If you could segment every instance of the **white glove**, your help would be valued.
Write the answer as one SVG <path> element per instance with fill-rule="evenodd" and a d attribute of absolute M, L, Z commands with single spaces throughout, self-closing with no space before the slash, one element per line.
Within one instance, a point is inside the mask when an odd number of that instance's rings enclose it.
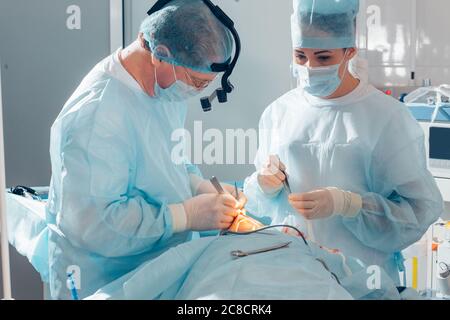
<path fill-rule="evenodd" d="M 194 195 L 198 195 L 208 193 L 217 193 L 217 191 L 209 180 L 206 180 L 198 176 L 191 175 L 191 187 Z M 247 198 L 242 191 L 238 190 L 239 204 L 237 209 L 242 209 L 247 202 Z M 237 198 L 234 186 L 227 184 L 221 183 L 222 188 L 227 192 Z"/>
<path fill-rule="evenodd" d="M 335 188 L 327 188 L 305 193 L 289 195 L 289 202 L 294 209 L 308 220 L 328 218 L 334 214 L 341 215 L 347 217 L 355 217 L 360 211 L 362 207 L 362 199 L 360 195 L 351 192 L 345 191 Z"/>
<path fill-rule="evenodd" d="M 257 179 L 260 187 L 263 192 L 269 195 L 273 195 L 277 193 L 281 190 L 283 186 L 283 182 L 286 178 L 286 177 L 281 170 L 285 171 L 286 167 L 285 166 L 276 155 L 270 155 L 268 160 L 258 173 Z"/>
<path fill-rule="evenodd" d="M 209 194 L 204 194 L 194 197 L 183 202 L 183 205 L 186 217 L 186 224 L 185 229 L 196 231 L 213 230 L 221 230 L 228 229 L 231 225 L 235 218 L 239 213 L 239 204 L 233 196 L 229 194 L 207 193 Z"/>

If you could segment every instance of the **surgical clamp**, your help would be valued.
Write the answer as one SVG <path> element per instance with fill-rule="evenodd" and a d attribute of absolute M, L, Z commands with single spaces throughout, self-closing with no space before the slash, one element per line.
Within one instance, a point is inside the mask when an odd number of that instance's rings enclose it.
<path fill-rule="evenodd" d="M 231 251 L 231 255 L 236 258 L 245 257 L 250 255 L 262 253 L 272 251 L 283 248 L 288 247 L 292 242 L 293 241 L 288 241 L 290 242 L 287 242 L 279 244 L 269 247 L 255 250 L 249 251 L 246 252 L 241 250 L 237 250 Z"/>

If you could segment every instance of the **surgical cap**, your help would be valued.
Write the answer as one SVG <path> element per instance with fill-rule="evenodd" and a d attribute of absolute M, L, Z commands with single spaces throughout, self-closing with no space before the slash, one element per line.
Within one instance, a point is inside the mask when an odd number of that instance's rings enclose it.
<path fill-rule="evenodd" d="M 291 29 L 293 45 L 294 48 L 329 49 L 348 48 L 355 47 L 356 39 L 356 19 L 359 9 L 359 0 L 293 0 L 294 12 L 291 17 Z"/>
<path fill-rule="evenodd" d="M 145 19 L 141 25 L 140 31 L 143 35 L 144 39 L 148 42 L 150 49 L 155 57 L 168 63 L 189 68 L 196 71 L 206 73 L 214 72 L 211 69 L 211 64 L 216 63 L 225 63 L 230 59 L 233 46 L 233 42 L 231 34 L 227 28 L 218 20 L 207 6 L 200 0 L 176 0 L 170 2 L 161 10 L 154 13 Z"/>

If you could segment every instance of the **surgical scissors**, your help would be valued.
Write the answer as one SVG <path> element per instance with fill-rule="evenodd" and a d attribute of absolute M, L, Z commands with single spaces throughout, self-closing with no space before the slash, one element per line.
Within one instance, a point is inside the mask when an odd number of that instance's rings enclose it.
<path fill-rule="evenodd" d="M 273 246 L 260 249 L 249 251 L 246 252 L 241 250 L 237 250 L 231 251 L 231 255 L 236 258 L 245 257 L 250 255 L 262 253 L 276 250 L 287 247 L 293 242 L 291 241 L 283 243 L 280 244 L 277 244 Z"/>

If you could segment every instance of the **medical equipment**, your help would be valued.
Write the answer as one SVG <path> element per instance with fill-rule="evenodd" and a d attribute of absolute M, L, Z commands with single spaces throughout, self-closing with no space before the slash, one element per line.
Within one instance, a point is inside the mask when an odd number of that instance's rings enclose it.
<path fill-rule="evenodd" d="M 445 114 L 450 114 L 450 104 L 446 107 L 442 108 L 436 122 L 431 122 L 432 117 L 431 112 L 433 109 L 426 105 L 418 103 L 408 107 L 412 114 L 419 122 L 425 135 L 425 139 L 427 163 L 428 168 L 434 177 L 443 198 L 444 202 L 450 202 L 450 150 L 448 142 L 450 139 L 450 121 Z M 444 217 L 442 218 L 445 220 L 448 218 Z"/>
<path fill-rule="evenodd" d="M 330 274 L 334 277 L 337 282 L 337 283 L 341 285 L 341 283 L 339 279 L 336 275 L 336 274 L 331 271 L 327 265 L 322 259 L 318 258 L 315 259 L 320 262 L 327 271 L 331 273 Z"/>
<path fill-rule="evenodd" d="M 17 195 L 25 197 L 31 199 L 35 200 L 42 201 L 41 194 L 40 194 L 35 190 L 32 188 L 24 186 L 17 186 L 13 188 L 10 188 L 10 192 Z"/>
<path fill-rule="evenodd" d="M 73 271 L 72 273 L 68 273 L 68 287 L 70 288 L 73 300 L 79 300 L 78 294 L 76 288 L 76 286 L 73 277 Z"/>
<path fill-rule="evenodd" d="M 446 126 L 431 126 L 429 130 L 429 163 L 430 169 L 434 175 L 434 176 L 439 177 L 450 179 L 450 123 Z"/>
<path fill-rule="evenodd" d="M 450 121 L 441 121 L 433 123 L 429 121 L 419 121 L 420 124 L 425 134 L 426 152 L 428 164 L 428 168 L 435 178 L 441 191 L 444 201 L 450 201 L 450 149 L 449 145 L 450 137 Z"/>
<path fill-rule="evenodd" d="M 238 60 L 241 49 L 240 38 L 234 26 L 233 20 L 226 15 L 219 6 L 215 5 L 209 0 L 202 0 L 205 5 L 209 8 L 214 15 L 231 33 L 234 39 L 236 47 L 235 48 L 235 55 L 232 60 L 221 64 L 215 63 L 211 65 L 211 70 L 214 72 L 224 72 L 224 74 L 221 81 L 222 87 L 217 89 L 208 97 L 203 97 L 201 100 L 201 104 L 204 112 L 212 111 L 212 101 L 217 98 L 220 104 L 227 102 L 227 94 L 231 93 L 234 89 L 234 87 L 229 80 L 229 79 Z M 164 7 L 173 0 L 158 0 L 154 6 L 147 12 L 149 16 L 158 11 L 164 8 Z"/>
<path fill-rule="evenodd" d="M 214 176 L 210 179 L 210 181 L 215 188 L 219 194 L 224 194 L 225 192 L 220 183 L 218 179 Z"/>
<path fill-rule="evenodd" d="M 285 189 L 285 191 L 289 194 L 291 194 L 292 193 L 288 179 L 288 177 L 287 173 L 283 170 L 280 169 L 280 171 L 284 174 L 285 178 L 285 180 L 283 180 L 283 185 Z"/>
<path fill-rule="evenodd" d="M 6 213 L 6 201 L 4 192 L 0 192 L 0 213 L 1 235 L 1 243 L 2 265 L 3 287 L 4 300 L 11 300 L 12 298 L 11 282 L 10 261 L 8 238 L 7 222 Z M 0 190 L 6 190 L 5 173 L 4 143 L 3 128 L 3 115 L 2 94 L 1 71 L 1 67 L 0 68 Z M 0 59 L 0 66 L 2 65 Z"/>
<path fill-rule="evenodd" d="M 440 262 L 439 265 L 440 270 L 438 271 L 437 280 L 439 293 L 444 297 L 446 298 L 450 298 L 450 265 L 447 264 L 443 262 Z"/>
<path fill-rule="evenodd" d="M 263 233 L 262 231 L 275 228 L 290 228 L 296 231 L 302 239 L 304 243 L 308 246 L 310 246 L 309 245 L 304 236 L 302 232 L 295 227 L 290 225 L 280 224 L 276 224 L 278 225 L 272 225 L 263 227 L 257 230 L 245 232 L 234 232 L 229 230 L 222 233 L 222 235 L 232 234 L 237 235 L 249 235 L 255 233 Z"/>
<path fill-rule="evenodd" d="M 404 102 L 408 107 L 423 106 L 427 106 L 435 109 L 431 118 L 431 123 L 435 122 L 440 112 L 445 116 L 446 120 L 450 121 L 450 115 L 446 112 L 444 108 L 450 107 L 450 85 L 444 84 L 437 87 L 421 87 L 404 97 Z"/>
<path fill-rule="evenodd" d="M 450 298 L 450 221 L 445 226 L 445 238 L 443 243 L 439 244 L 437 252 L 437 259 L 438 263 L 437 268 L 437 286 L 438 292 L 446 298 Z"/>
<path fill-rule="evenodd" d="M 235 250 L 231 251 L 231 255 L 236 258 L 245 257 L 251 255 L 272 251 L 288 247 L 292 242 L 293 241 L 289 241 L 284 243 L 274 245 L 269 247 L 253 250 L 249 251 Z"/>

